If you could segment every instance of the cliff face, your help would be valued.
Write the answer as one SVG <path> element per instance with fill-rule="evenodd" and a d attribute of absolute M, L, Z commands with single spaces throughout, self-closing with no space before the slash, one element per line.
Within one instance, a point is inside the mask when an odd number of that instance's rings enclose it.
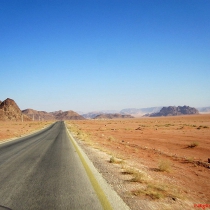
<path fill-rule="evenodd" d="M 153 117 L 160 116 L 169 116 L 186 115 L 199 114 L 198 110 L 192 107 L 186 106 L 180 106 L 176 107 L 174 106 L 170 106 L 168 107 L 164 107 L 160 110 L 161 111 L 157 113 L 153 113 L 147 116 Z"/>
<path fill-rule="evenodd" d="M 7 98 L 7 99 L 2 102 L 1 101 L 0 108 L 0 120 L 9 121 L 9 120 L 14 121 L 21 121 L 22 119 L 22 113 L 20 109 L 17 104 L 16 104 L 14 100 Z M 23 120 L 31 120 L 30 118 L 25 115 L 23 115 Z"/>

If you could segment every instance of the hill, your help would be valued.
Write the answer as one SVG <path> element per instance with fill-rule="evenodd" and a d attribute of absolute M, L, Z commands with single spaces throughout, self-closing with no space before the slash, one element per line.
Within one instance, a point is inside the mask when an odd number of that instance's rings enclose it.
<path fill-rule="evenodd" d="M 95 117 L 93 118 L 96 119 L 109 119 L 124 118 L 135 118 L 133 116 L 129 115 L 114 114 L 100 114 Z"/>
<path fill-rule="evenodd" d="M 146 116 L 154 117 L 163 116 L 169 116 L 186 115 L 199 114 L 198 110 L 192 107 L 186 106 L 180 106 L 176 107 L 174 106 L 170 106 L 168 107 L 163 107 L 160 111 L 156 113 L 148 114 Z"/>
<path fill-rule="evenodd" d="M 89 112 L 85 114 L 82 114 L 83 117 L 87 119 L 93 119 L 97 116 L 101 114 L 105 114 L 102 112 Z"/>
<path fill-rule="evenodd" d="M 26 110 L 22 110 L 22 113 L 26 115 L 36 121 L 43 120 L 55 120 L 55 117 L 50 113 L 43 111 L 39 111 L 31 109 L 24 109 Z"/>
<path fill-rule="evenodd" d="M 51 112 L 39 111 L 31 109 L 27 109 L 22 111 L 22 113 L 23 113 L 30 117 L 34 120 L 36 121 L 43 120 L 84 120 L 85 118 L 80 115 L 79 114 L 75 112 L 70 110 L 71 111 L 64 111 L 58 110 L 60 111 Z"/>
<path fill-rule="evenodd" d="M 0 103 L 0 120 L 3 121 L 21 121 L 23 119 L 24 121 L 28 121 L 32 120 L 31 118 L 23 114 L 18 106 L 15 101 L 9 98 L 7 98 L 7 99 Z"/>
<path fill-rule="evenodd" d="M 77 113 L 71 110 L 63 112 L 62 111 L 56 112 L 55 112 L 54 116 L 56 120 L 85 120 L 85 118 Z"/>
<path fill-rule="evenodd" d="M 130 108 L 122 109 L 121 111 L 111 110 L 96 111 L 90 112 L 83 114 L 81 115 L 87 119 L 94 119 L 97 115 L 104 114 L 114 114 L 118 113 L 116 114 L 126 115 L 130 115 L 134 117 L 140 117 L 146 114 L 151 113 L 158 112 L 163 107 L 151 107 L 147 108 Z"/>

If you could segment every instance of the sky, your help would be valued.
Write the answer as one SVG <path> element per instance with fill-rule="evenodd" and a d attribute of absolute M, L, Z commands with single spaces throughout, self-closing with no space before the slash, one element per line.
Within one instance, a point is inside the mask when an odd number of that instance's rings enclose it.
<path fill-rule="evenodd" d="M 194 107 L 210 106 L 210 0 L 94 0 L 0 0 L 0 101 L 9 98 L 14 99 L 22 110 L 29 108 L 41 111 L 71 110 L 86 112 L 104 110 L 120 110 L 126 108 L 139 108 L 159 106 L 179 106 L 188 105 Z"/>

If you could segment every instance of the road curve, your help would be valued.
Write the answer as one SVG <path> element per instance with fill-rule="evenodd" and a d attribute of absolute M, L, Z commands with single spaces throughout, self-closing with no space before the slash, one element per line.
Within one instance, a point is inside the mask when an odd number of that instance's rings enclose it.
<path fill-rule="evenodd" d="M 82 209 L 91 210 L 98 210 L 103 209 L 103 207 L 88 177 L 77 153 L 68 136 L 64 122 L 57 122 L 44 130 L 30 136 L 26 137 L 10 142 L 5 143 L 0 145 L 0 210 L 6 209 L 19 210 L 37 210 L 41 209 L 58 210 L 69 210 L 73 209 L 78 210 Z"/>

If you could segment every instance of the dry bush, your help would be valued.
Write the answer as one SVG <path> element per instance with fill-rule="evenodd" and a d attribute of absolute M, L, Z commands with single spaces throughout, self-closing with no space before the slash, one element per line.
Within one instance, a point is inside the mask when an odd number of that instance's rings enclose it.
<path fill-rule="evenodd" d="M 140 172 L 135 172 L 137 173 L 133 174 L 134 177 L 129 181 L 134 182 L 144 183 L 146 181 L 145 176 L 146 175 Z"/>
<path fill-rule="evenodd" d="M 166 195 L 167 194 L 164 186 L 158 186 L 150 184 L 146 186 L 146 188 L 133 191 L 132 190 L 132 194 L 137 195 L 135 196 L 139 196 L 142 195 L 147 196 L 153 199 L 159 199 L 165 197 Z"/>
<path fill-rule="evenodd" d="M 200 144 L 197 142 L 193 142 L 189 144 L 188 147 L 189 148 L 193 148 L 198 146 Z"/>
<path fill-rule="evenodd" d="M 148 185 L 141 189 L 135 190 L 132 191 L 132 194 L 138 196 L 145 196 L 150 197 L 150 198 L 155 200 L 156 199 L 167 198 L 165 197 L 172 198 L 174 200 L 176 200 L 178 198 L 182 198 L 182 196 L 180 194 L 180 190 L 178 189 L 174 186 L 169 186 L 164 184 L 154 183 L 149 183 Z"/>
<path fill-rule="evenodd" d="M 109 161 L 111 163 L 121 164 L 123 161 L 122 160 L 117 158 L 113 156 L 112 156 Z"/>
<path fill-rule="evenodd" d="M 115 138 L 111 136 L 109 136 L 108 139 L 110 141 L 115 141 Z"/>
<path fill-rule="evenodd" d="M 122 173 L 126 175 L 131 175 L 134 177 L 128 181 L 132 182 L 136 182 L 143 183 L 147 182 L 148 177 L 145 173 L 140 171 L 133 168 L 124 167 L 123 170 L 123 172 Z"/>
<path fill-rule="evenodd" d="M 161 160 L 159 163 L 158 167 L 159 171 L 163 171 L 170 172 L 171 170 L 171 162 L 168 160 Z"/>

